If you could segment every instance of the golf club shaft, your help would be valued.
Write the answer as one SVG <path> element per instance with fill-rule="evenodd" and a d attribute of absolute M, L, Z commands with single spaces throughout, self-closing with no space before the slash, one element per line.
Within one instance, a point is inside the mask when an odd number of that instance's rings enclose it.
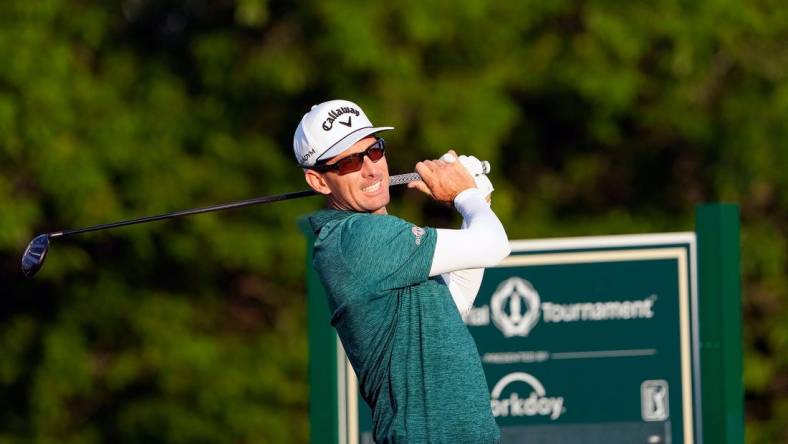
<path fill-rule="evenodd" d="M 298 198 L 311 196 L 318 194 L 312 189 L 261 197 L 228 203 L 194 209 L 185 210 L 112 223 L 102 224 L 94 226 L 57 232 L 49 233 L 50 238 L 62 237 L 89 232 L 163 220 L 167 219 L 236 208 L 254 205 Z M 421 179 L 417 173 L 408 173 L 391 176 L 389 186 L 399 185 Z"/>

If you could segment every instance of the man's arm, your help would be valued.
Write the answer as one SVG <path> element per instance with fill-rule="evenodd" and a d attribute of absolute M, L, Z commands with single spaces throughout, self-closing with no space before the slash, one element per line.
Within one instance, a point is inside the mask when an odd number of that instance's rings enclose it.
<path fill-rule="evenodd" d="M 476 188 L 473 180 L 460 163 L 448 163 L 441 161 L 428 161 L 417 164 L 417 169 L 424 181 L 411 186 L 419 189 L 439 201 L 445 202 L 450 198 L 463 217 L 463 226 L 461 230 L 438 229 L 436 245 L 429 276 L 441 275 L 447 284 L 459 311 L 463 313 L 470 309 L 480 286 L 484 267 L 495 265 L 511 253 L 504 228 L 489 206 L 481 191 Z"/>
<path fill-rule="evenodd" d="M 466 228 L 458 230 L 446 229 L 438 229 L 436 247 L 430 272 L 430 276 L 472 268 L 483 268 L 496 265 L 511 252 L 506 233 L 502 225 L 477 188 L 471 188 L 463 191 L 455 200 L 455 206 L 462 215 L 467 224 Z"/>
<path fill-rule="evenodd" d="M 457 207 L 464 216 L 463 230 L 437 229 L 436 245 L 430 272 L 431 276 L 441 274 L 449 289 L 453 299 L 460 313 L 464 314 L 472 307 L 483 278 L 484 267 L 496 265 L 511 252 L 504 228 L 477 189 L 464 191 L 458 198 L 459 203 Z M 471 193 L 475 196 L 465 196 Z"/>
<path fill-rule="evenodd" d="M 441 274 L 441 277 L 444 281 L 449 289 L 450 293 L 459 312 L 463 315 L 469 311 L 473 305 L 476 297 L 480 288 L 484 273 L 484 268 L 474 268 L 472 269 L 459 270 Z M 466 229 L 468 225 L 467 221 L 463 219 L 461 229 Z M 489 194 L 485 199 L 489 201 Z"/>

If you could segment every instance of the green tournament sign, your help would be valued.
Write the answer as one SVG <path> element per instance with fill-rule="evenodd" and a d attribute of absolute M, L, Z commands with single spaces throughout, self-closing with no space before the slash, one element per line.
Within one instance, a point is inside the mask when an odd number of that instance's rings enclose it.
<path fill-rule="evenodd" d="M 502 430 L 504 442 L 568 442 L 582 435 L 586 442 L 609 442 L 610 437 L 620 436 L 619 442 L 665 443 L 670 442 L 696 443 L 698 358 L 697 301 L 694 271 L 695 233 L 600 237 L 512 242 L 512 255 L 496 267 L 487 269 L 475 306 L 464 318 L 476 340 L 491 391 L 491 408 Z"/>
<path fill-rule="evenodd" d="M 490 392 L 490 407 L 502 431 L 502 443 L 702 443 L 741 444 L 743 440 L 743 388 L 741 380 L 741 328 L 738 229 L 738 209 L 733 205 L 710 204 L 698 207 L 696 232 L 512 241 L 512 254 L 496 267 L 487 269 L 473 308 L 463 318 L 477 344 Z M 311 442 L 343 444 L 372 443 L 370 411 L 358 394 L 357 382 L 336 335 L 328 322 L 328 308 L 323 290 L 310 265 L 307 283 L 309 312 Z"/>

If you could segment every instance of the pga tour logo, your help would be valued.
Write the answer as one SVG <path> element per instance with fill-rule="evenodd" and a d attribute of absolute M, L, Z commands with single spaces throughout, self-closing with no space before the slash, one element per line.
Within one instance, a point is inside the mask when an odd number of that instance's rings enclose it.
<path fill-rule="evenodd" d="M 669 395 L 668 382 L 665 380 L 647 380 L 642 382 L 641 387 L 641 410 L 643 421 L 663 421 L 669 418 L 669 404 L 668 393 Z"/>
<path fill-rule="evenodd" d="M 557 420 L 566 410 L 563 397 L 548 397 L 545 388 L 538 379 L 528 373 L 520 372 L 514 372 L 503 377 L 493 388 L 491 394 L 491 409 L 495 417 L 534 417 L 539 416 L 548 417 L 552 420 Z M 514 386 L 508 396 L 501 399 L 502 392 L 510 385 Z M 528 393 L 524 398 L 519 393 Z M 517 392 L 525 387 L 525 392 Z"/>

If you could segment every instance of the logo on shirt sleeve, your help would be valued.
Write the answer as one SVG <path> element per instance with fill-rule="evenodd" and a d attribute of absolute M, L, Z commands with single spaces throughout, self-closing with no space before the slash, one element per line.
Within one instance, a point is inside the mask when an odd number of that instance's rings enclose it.
<path fill-rule="evenodd" d="M 421 244 L 422 238 L 426 232 L 423 228 L 417 226 L 413 226 L 411 230 L 412 233 L 415 237 L 415 242 L 417 246 Z"/>

